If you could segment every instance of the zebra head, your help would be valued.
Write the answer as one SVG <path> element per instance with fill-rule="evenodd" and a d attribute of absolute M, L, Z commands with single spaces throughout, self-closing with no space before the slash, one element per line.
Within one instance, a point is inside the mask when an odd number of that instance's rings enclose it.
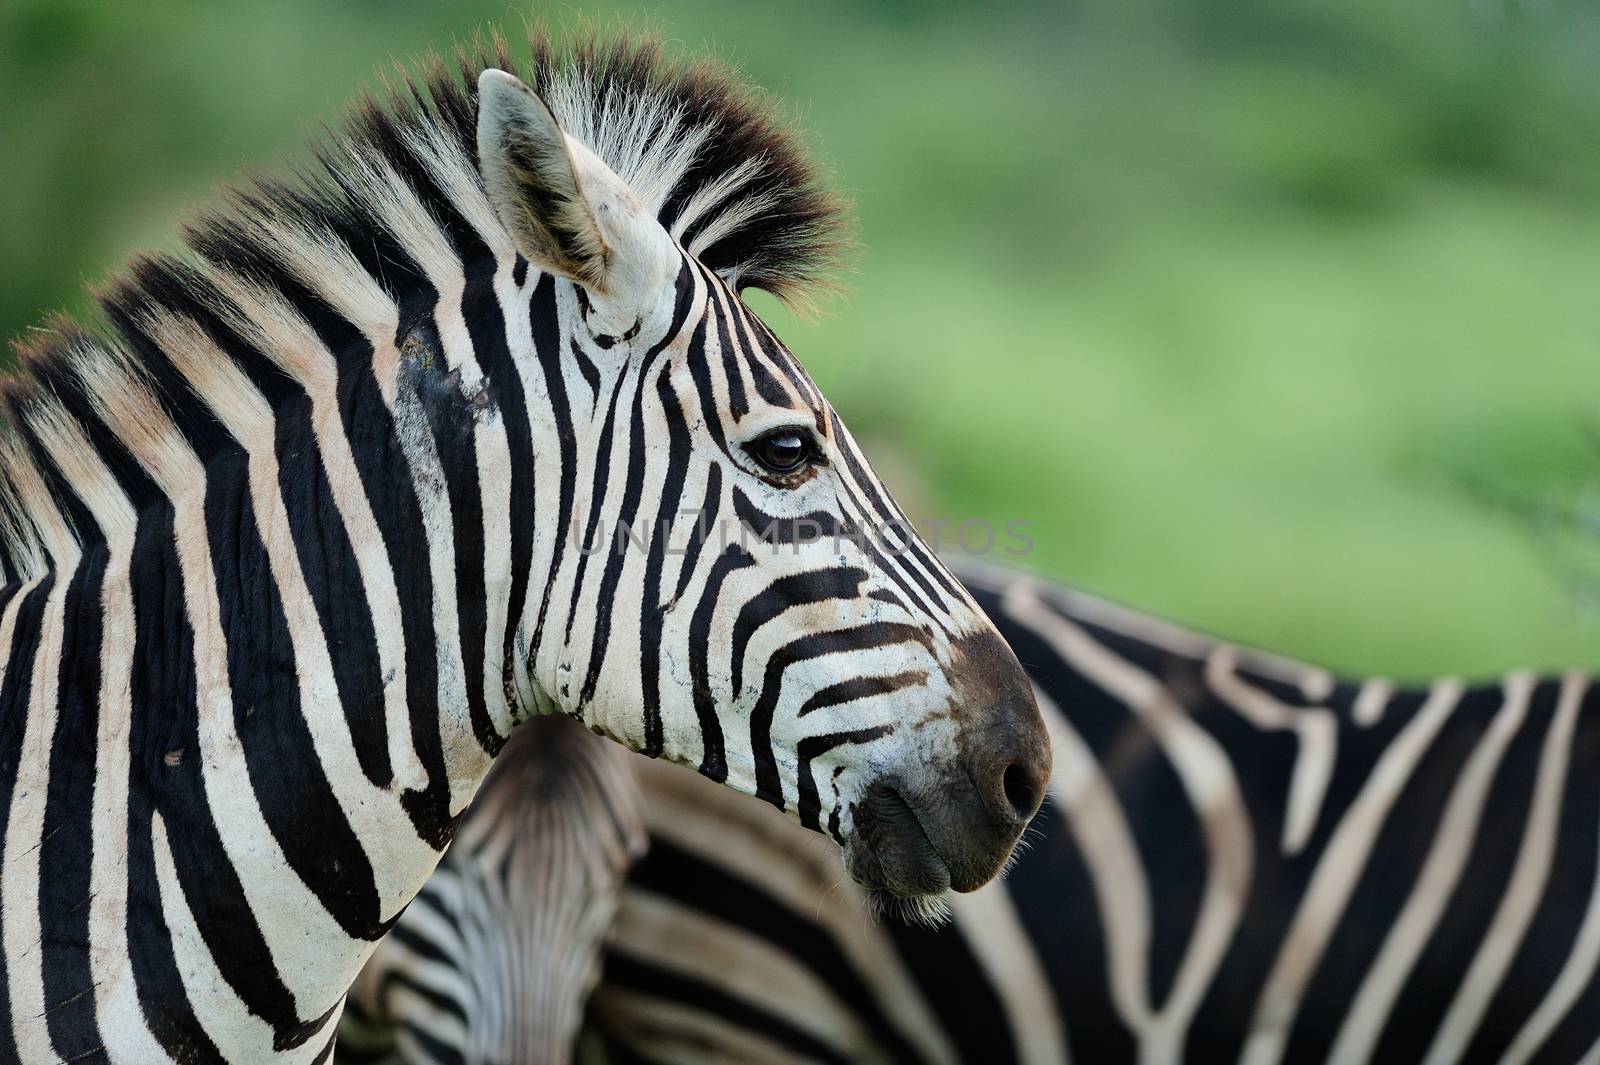
<path fill-rule="evenodd" d="M 544 76 L 537 92 L 510 74 L 489 68 L 478 79 L 477 158 L 487 196 L 520 256 L 539 270 L 519 361 L 553 367 L 539 436 L 562 441 L 561 463 L 534 480 L 560 486 L 560 505 L 538 513 L 531 586 L 517 633 L 512 698 L 525 712 L 560 711 L 648 755 L 667 758 L 771 803 L 840 841 L 852 876 L 885 897 L 916 898 L 978 887 L 998 872 L 1044 793 L 1051 755 L 1024 673 L 984 615 L 911 529 L 840 420 L 793 356 L 738 297 L 751 256 L 720 264 L 714 251 L 755 214 L 781 205 L 759 154 L 687 197 L 659 173 L 690 173 L 730 123 L 689 124 L 683 101 L 576 91 L 572 82 Z M 639 151 L 677 160 L 638 161 Z"/>

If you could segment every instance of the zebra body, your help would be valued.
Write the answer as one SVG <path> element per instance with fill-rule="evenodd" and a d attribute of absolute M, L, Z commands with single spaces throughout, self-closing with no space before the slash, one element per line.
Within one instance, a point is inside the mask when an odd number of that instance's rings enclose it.
<path fill-rule="evenodd" d="M 827 852 L 781 817 L 665 766 L 638 765 L 651 850 L 629 872 L 577 1057 L 582 1062 L 1249 1062 L 1591 1061 L 1600 1035 L 1600 888 L 1595 766 L 1600 750 L 1600 692 L 1580 673 L 1542 679 L 1520 673 L 1478 688 L 1448 678 L 1419 688 L 1355 679 L 1222 643 L 1062 587 L 971 565 L 956 569 L 1011 643 L 1036 687 L 1056 752 L 1050 799 L 1006 880 L 952 900 L 953 922 L 940 929 L 867 921 L 858 889 L 840 880 Z M 510 928 L 555 900 L 534 897 L 500 913 Z M 483 1063 L 455 1046 L 405 1062 Z M 493 959 L 455 955 L 453 965 L 494 969 Z M 517 983 L 502 972 L 478 973 L 477 983 Z M 549 1014 L 528 1010 L 525 1023 L 543 1025 Z"/>
<path fill-rule="evenodd" d="M 365 105 L 309 173 L 244 189 L 187 230 L 184 256 L 146 258 L 102 292 L 103 323 L 60 322 L 18 350 L 26 371 L 3 388 L 11 432 L 0 440 L 0 1061 L 326 1061 L 347 986 L 429 874 L 513 725 L 534 714 L 563 713 L 642 752 L 683 762 L 831 832 L 858 880 L 896 898 L 976 886 L 997 871 L 1042 793 L 1049 752 L 1021 671 L 979 611 L 918 541 L 890 559 L 867 540 L 810 541 L 793 533 L 801 519 L 845 531 L 899 514 L 805 371 L 738 299 L 745 285 L 796 295 L 826 262 L 839 219 L 787 134 L 716 70 L 666 61 L 649 42 L 586 40 L 562 51 L 535 35 L 529 88 L 498 43 Z M 588 551 L 597 536 L 655 518 L 661 525 L 640 549 Z M 759 534 L 724 545 L 696 533 L 719 518 Z"/>

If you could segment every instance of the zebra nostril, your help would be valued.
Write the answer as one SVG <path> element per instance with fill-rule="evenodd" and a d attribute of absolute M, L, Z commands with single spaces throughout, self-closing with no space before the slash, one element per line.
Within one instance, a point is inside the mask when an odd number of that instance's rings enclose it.
<path fill-rule="evenodd" d="M 1036 813 L 1042 799 L 1042 789 L 1035 774 L 1022 763 L 1014 762 L 1003 771 L 1001 783 L 1004 794 L 1019 820 L 1027 821 Z"/>

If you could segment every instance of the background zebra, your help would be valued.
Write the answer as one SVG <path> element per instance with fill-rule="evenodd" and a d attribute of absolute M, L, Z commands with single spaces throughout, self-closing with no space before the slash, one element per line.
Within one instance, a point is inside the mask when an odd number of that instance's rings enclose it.
<path fill-rule="evenodd" d="M 629 873 L 578 1058 L 583 1061 L 808 1062 L 1314 1061 L 1590 1061 L 1600 1035 L 1600 879 L 1597 875 L 1599 694 L 1584 675 L 1542 679 L 1520 673 L 1478 689 L 1447 679 L 1419 688 L 1337 678 L 1322 670 L 1227 645 L 1062 587 L 970 566 L 957 570 L 1012 643 L 1037 687 L 1057 752 L 1051 796 L 1007 880 L 953 901 L 954 923 L 939 930 L 867 921 L 857 889 L 840 881 L 826 855 L 779 818 L 670 769 L 639 763 L 652 849 Z"/>
<path fill-rule="evenodd" d="M 337 1062 L 448 1061 L 554 1064 L 567 1059 L 588 995 L 600 973 L 596 946 L 610 930 L 627 869 L 647 848 L 632 759 L 617 745 L 598 742 L 573 720 L 554 716 L 535 719 L 515 731 L 461 824 L 447 857 L 374 953 L 351 991 L 339 1031 Z M 475 959 L 475 965 L 458 966 L 457 959 Z"/>
<path fill-rule="evenodd" d="M 3 389 L 12 432 L 0 442 L 0 802 L 1 1061 L 325 1061 L 347 985 L 426 877 L 512 725 L 531 714 L 564 712 L 640 751 L 680 761 L 829 830 L 859 880 L 896 897 L 975 887 L 996 872 L 1042 795 L 1050 754 L 1024 677 L 980 611 L 913 536 L 888 550 L 859 533 L 899 514 L 801 367 L 737 297 L 749 285 L 797 298 L 830 261 L 841 219 L 787 133 L 739 86 L 707 66 L 668 63 L 651 43 L 587 40 L 560 52 L 536 34 L 527 87 L 498 43 L 365 104 L 307 172 L 242 188 L 188 230 L 186 254 L 143 259 L 102 291 L 103 323 L 58 322 L 19 349 L 27 371 Z M 611 528 L 647 526 L 643 547 L 610 550 Z M 721 522 L 743 530 L 729 545 L 710 537 Z"/>

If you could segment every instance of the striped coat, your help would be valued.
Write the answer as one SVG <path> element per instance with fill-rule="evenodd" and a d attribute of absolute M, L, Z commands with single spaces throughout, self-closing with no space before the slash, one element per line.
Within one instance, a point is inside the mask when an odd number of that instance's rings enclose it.
<path fill-rule="evenodd" d="M 630 874 L 590 1011 L 595 1061 L 702 1061 L 1135 1062 L 1590 1062 L 1600 1056 L 1600 687 L 1580 673 L 1542 678 L 1521 672 L 1476 688 L 1448 678 L 1421 687 L 1346 678 L 1221 643 L 1058 586 L 972 569 L 963 576 L 1013 645 L 1037 687 L 1056 752 L 1050 799 L 1005 882 L 953 900 L 954 922 L 941 930 L 863 923 L 851 888 L 830 876 L 822 854 L 763 811 L 715 796 L 683 775 L 643 767 L 651 851 Z"/>
<path fill-rule="evenodd" d="M 668 59 L 650 40 L 584 38 L 558 48 L 536 31 L 525 84 L 499 41 L 431 64 L 380 102 L 368 99 L 301 173 L 242 186 L 187 228 L 183 253 L 142 258 L 103 288 L 95 321 L 58 321 L 19 348 L 24 371 L 0 385 L 7 425 L 0 437 L 0 1062 L 326 1062 L 348 984 L 427 878 L 513 726 L 534 715 L 565 714 L 635 750 L 688 765 L 828 833 L 855 874 L 883 898 L 925 900 L 947 887 L 973 888 L 995 875 L 1042 797 L 1050 750 L 1021 668 L 977 607 L 904 523 L 844 426 L 793 356 L 739 298 L 747 286 L 802 298 L 837 249 L 840 215 L 783 125 L 718 68 Z"/>
<path fill-rule="evenodd" d="M 492 956 L 460 952 L 444 937 L 428 964 L 401 970 L 434 989 L 433 1006 L 390 1022 L 446 1015 L 492 1031 L 500 1020 L 461 981 L 528 1004 L 511 1022 L 547 1033 L 566 1017 L 532 1005 L 540 964 L 565 969 L 603 949 L 604 969 L 576 1055 L 581 1062 L 1212 1062 L 1590 1062 L 1600 1036 L 1600 856 L 1596 830 L 1600 692 L 1583 674 L 1539 678 L 1522 672 L 1476 688 L 1449 678 L 1410 688 L 1378 678 L 1353 679 L 1216 641 L 1060 586 L 967 564 L 957 569 L 1016 649 L 1038 691 L 1056 752 L 1050 797 L 1006 881 L 949 900 L 954 920 L 939 929 L 873 921 L 825 847 L 770 812 L 665 766 L 638 764 L 650 852 L 630 870 L 605 944 L 571 940 L 512 975 Z M 561 901 L 549 894 L 520 897 L 482 920 L 512 932 Z M 487 1062 L 456 1034 L 403 1062 Z"/>

